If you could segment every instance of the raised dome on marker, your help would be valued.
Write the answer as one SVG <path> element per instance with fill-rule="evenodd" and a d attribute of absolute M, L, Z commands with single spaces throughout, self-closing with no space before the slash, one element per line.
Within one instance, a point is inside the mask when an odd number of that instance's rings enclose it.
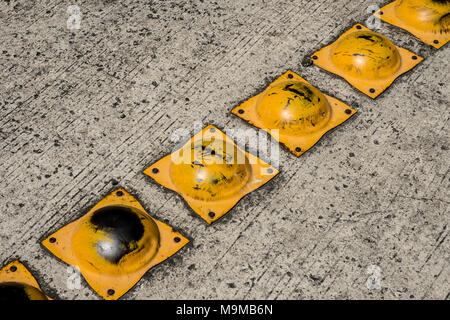
<path fill-rule="evenodd" d="M 403 0 L 398 2 L 398 4 L 395 9 L 398 17 L 403 21 L 419 30 L 425 31 L 429 31 L 433 33 L 450 33 L 450 0 Z"/>
<path fill-rule="evenodd" d="M 202 139 L 195 141 L 186 147 L 180 150 L 181 163 L 173 163 L 170 168 L 172 181 L 183 193 L 197 200 L 213 201 L 227 198 L 246 186 L 251 176 L 251 166 L 245 154 L 235 146 L 220 139 L 214 137 L 210 140 Z"/>
<path fill-rule="evenodd" d="M 45 294 L 40 290 L 32 286 L 26 284 L 14 282 L 6 282 L 4 283 L 0 283 L 0 301 L 16 301 L 39 300 L 48 300 Z"/>
<path fill-rule="evenodd" d="M 355 78 L 375 80 L 382 79 L 389 77 L 396 73 L 399 69 L 401 65 L 401 58 L 397 48 L 389 39 L 377 33 L 370 31 L 360 31 L 348 34 L 335 44 L 335 46 L 331 52 L 331 59 L 335 66 L 346 74 Z"/>
<path fill-rule="evenodd" d="M 289 81 L 279 84 L 269 89 L 260 99 L 257 103 L 256 109 L 259 116 L 267 129 L 279 129 L 281 133 L 285 135 L 296 136 L 314 132 L 323 127 L 329 121 L 331 113 L 331 108 L 327 99 L 321 92 L 308 83 L 297 81 Z"/>
<path fill-rule="evenodd" d="M 82 224 L 74 235 L 72 243 L 75 254 L 82 263 L 84 267 L 94 272 L 98 272 L 114 274 L 119 274 L 125 272 L 131 272 L 139 269 L 151 260 L 155 255 L 159 247 L 160 237 L 158 228 L 155 222 L 145 214 L 135 208 L 124 206 L 107 206 L 97 210 Z"/>

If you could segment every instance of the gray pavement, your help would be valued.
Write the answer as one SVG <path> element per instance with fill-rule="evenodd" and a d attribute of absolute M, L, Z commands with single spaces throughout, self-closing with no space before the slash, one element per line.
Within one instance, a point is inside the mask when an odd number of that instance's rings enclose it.
<path fill-rule="evenodd" d="M 283 0 L 179 1 L 60 1 L 56 0 L 26 1 L 0 1 L 0 257 L 2 265 L 18 257 L 28 265 L 49 295 L 63 299 L 100 299 L 84 280 L 80 289 L 67 288 L 68 266 L 43 249 L 39 241 L 80 216 L 113 189 L 112 180 L 116 180 L 138 198 L 151 215 L 172 225 L 193 241 L 168 261 L 150 270 L 123 299 L 446 299 L 450 292 L 449 183 L 449 46 L 436 50 L 397 28 L 383 23 L 378 31 L 392 39 L 396 44 L 422 55 L 426 61 L 400 78 L 374 101 L 336 76 L 302 62 L 305 57 L 328 44 L 355 23 L 364 23 L 370 15 L 366 10 L 369 5 L 384 5 L 387 1 L 289 1 Z M 318 88 L 353 106 L 359 113 L 327 135 L 299 159 L 280 148 L 280 175 L 245 198 L 218 222 L 209 226 L 188 207 L 181 197 L 145 177 L 141 170 L 170 152 L 176 144 L 170 137 L 178 127 L 193 131 L 197 120 L 224 129 L 252 128 L 228 111 L 258 92 L 289 68 Z M 68 6 L 78 4 L 82 15 L 79 29 L 68 28 Z M 367 285 L 369 277 L 379 276 L 380 287 Z"/>

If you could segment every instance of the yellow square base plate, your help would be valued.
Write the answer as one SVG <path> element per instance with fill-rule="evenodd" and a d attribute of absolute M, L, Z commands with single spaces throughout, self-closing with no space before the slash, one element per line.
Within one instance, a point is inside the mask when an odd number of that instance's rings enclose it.
<path fill-rule="evenodd" d="M 3 267 L 0 271 L 0 283 L 6 283 L 8 282 L 19 283 L 27 285 L 37 289 L 43 293 L 47 298 L 49 300 L 53 300 L 44 294 L 37 281 L 24 265 L 18 260 L 16 260 Z"/>
<path fill-rule="evenodd" d="M 271 128 L 266 128 L 261 118 L 257 112 L 257 102 L 262 97 L 272 88 L 284 82 L 288 82 L 297 81 L 309 84 L 307 81 L 292 71 L 289 70 L 278 78 L 263 91 L 257 95 L 251 98 L 232 110 L 232 113 L 253 125 L 268 132 L 273 138 L 286 146 L 292 153 L 298 157 L 300 156 L 316 144 L 325 133 L 343 123 L 356 113 L 357 111 L 337 99 L 325 94 L 324 95 L 328 101 L 331 107 L 331 118 L 325 126 L 313 133 L 306 134 L 301 136 L 289 135 L 283 134 L 277 130 L 277 134 L 273 134 Z"/>
<path fill-rule="evenodd" d="M 412 34 L 425 43 L 430 45 L 438 49 L 445 45 L 450 39 L 450 33 L 441 33 L 429 32 L 422 30 L 420 30 L 402 20 L 397 16 L 396 11 L 396 7 L 400 4 L 401 0 L 397 0 L 390 3 L 382 8 L 378 11 L 373 15 L 384 21 L 390 24 L 405 30 Z"/>
<path fill-rule="evenodd" d="M 242 197 L 265 184 L 280 172 L 278 170 L 256 157 L 239 148 L 228 136 L 212 125 L 209 125 L 200 132 L 195 135 L 180 149 L 156 162 L 148 168 L 144 170 L 144 173 L 163 186 L 180 194 L 192 209 L 204 219 L 209 224 L 217 220 L 225 214 L 237 204 Z M 225 196 L 218 194 L 208 199 L 202 199 L 196 198 L 186 192 L 192 182 L 190 178 L 186 178 L 185 180 L 187 185 L 184 189 L 175 183 L 174 180 L 181 180 L 185 178 L 181 177 L 172 177 L 173 165 L 173 159 L 186 150 L 190 151 L 192 146 L 199 141 L 213 141 L 214 139 L 221 140 L 225 143 L 234 147 L 236 152 L 240 154 L 245 155 L 246 161 L 250 167 L 248 179 L 244 185 L 233 193 L 229 193 Z M 221 171 L 231 167 L 227 163 L 216 165 L 215 169 L 217 174 L 221 175 Z M 204 165 L 192 163 L 192 166 L 199 165 Z M 210 190 L 214 190 L 214 186 L 211 186 Z M 230 181 L 234 177 L 229 177 Z M 239 180 L 235 183 L 239 184 Z"/>
<path fill-rule="evenodd" d="M 99 202 L 83 216 L 77 220 L 65 226 L 45 239 L 42 243 L 45 247 L 57 257 L 68 264 L 79 268 L 81 273 L 91 287 L 103 298 L 109 300 L 116 300 L 132 288 L 149 269 L 170 257 L 186 245 L 189 241 L 179 233 L 174 231 L 171 227 L 164 223 L 151 217 L 137 200 L 123 188 L 118 188 Z M 80 261 L 73 249 L 72 241 L 76 232 L 84 223 L 90 219 L 94 212 L 102 208 L 111 206 L 128 207 L 137 210 L 155 223 L 159 231 L 159 246 L 157 252 L 149 262 L 142 262 L 143 265 L 133 272 L 125 273 L 125 270 L 119 266 L 116 267 L 120 274 L 114 274 L 102 272 L 102 265 L 93 266 L 96 270 L 85 266 L 86 262 Z"/>
<path fill-rule="evenodd" d="M 350 75 L 347 75 L 332 62 L 331 58 L 332 52 L 336 44 L 343 38 L 351 33 L 363 31 L 372 31 L 361 24 L 357 24 L 344 33 L 333 43 L 323 48 L 311 56 L 313 63 L 318 66 L 327 71 L 335 74 L 343 78 L 353 86 L 365 94 L 372 98 L 375 98 L 383 92 L 393 83 L 395 79 L 413 68 L 423 60 L 423 58 L 403 48 L 396 46 L 401 57 L 400 68 L 392 75 L 383 79 L 376 80 L 356 78 Z"/>

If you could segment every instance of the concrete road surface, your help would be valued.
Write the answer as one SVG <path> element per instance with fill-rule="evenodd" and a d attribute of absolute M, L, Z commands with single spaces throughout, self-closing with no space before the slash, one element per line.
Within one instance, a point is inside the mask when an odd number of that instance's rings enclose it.
<path fill-rule="evenodd" d="M 41 0 L 35 1 L 6 0 L 0 2 L 0 265 L 18 258 L 31 269 L 48 295 L 63 299 L 100 299 L 83 279 L 79 288 L 68 285 L 71 269 L 39 245 L 41 240 L 82 215 L 117 186 L 126 187 L 154 217 L 166 222 L 191 239 L 191 243 L 171 258 L 149 271 L 124 299 L 448 299 L 450 290 L 449 185 L 449 69 L 450 53 L 448 45 L 436 51 L 405 31 L 381 22 L 380 28 L 370 19 L 370 6 L 383 6 L 387 1 L 330 1 L 244 0 L 214 1 L 193 0 L 77 1 Z M 253 128 L 229 111 L 256 94 L 289 68 L 323 91 L 359 110 L 354 117 L 329 133 L 299 159 L 281 146 L 279 161 L 280 174 L 264 186 L 241 200 L 227 215 L 209 227 L 178 195 L 164 188 L 142 174 L 142 170 L 173 150 L 177 143 L 172 134 L 181 127 L 193 133 L 199 122 L 216 125 L 220 130 Z M 374 101 L 338 77 L 309 64 L 306 57 L 331 42 L 356 23 L 370 25 L 397 44 L 426 58 Z"/>

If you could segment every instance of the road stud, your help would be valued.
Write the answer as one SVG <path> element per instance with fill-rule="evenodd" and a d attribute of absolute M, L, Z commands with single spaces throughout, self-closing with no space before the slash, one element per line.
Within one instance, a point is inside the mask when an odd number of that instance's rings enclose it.
<path fill-rule="evenodd" d="M 325 133 L 349 119 L 357 111 L 342 102 L 321 92 L 298 75 L 289 70 L 273 82 L 261 93 L 251 98 L 232 110 L 232 113 L 253 125 L 268 132 L 275 139 L 285 145 L 292 153 L 298 157 L 315 145 Z"/>
<path fill-rule="evenodd" d="M 96 204 L 86 215 L 62 228 L 44 240 L 42 244 L 58 258 L 70 265 L 77 266 L 83 276 L 89 284 L 99 295 L 108 300 L 114 300 L 119 298 L 135 285 L 148 270 L 173 255 L 190 241 L 164 223 L 151 217 L 134 197 L 127 192 L 123 188 L 119 188 Z"/>
<path fill-rule="evenodd" d="M 240 149 L 231 139 L 218 129 L 211 125 L 192 137 L 182 148 L 163 158 L 146 169 L 144 173 L 163 186 L 180 194 L 194 211 L 202 217 L 206 222 L 211 223 L 217 220 L 234 207 L 241 198 L 252 191 L 262 186 L 278 174 L 278 170 L 256 157 Z"/>
<path fill-rule="evenodd" d="M 359 90 L 372 98 L 375 98 L 391 85 L 396 78 L 413 68 L 423 60 L 423 58 L 403 48 L 395 46 L 388 38 L 361 25 L 357 24 L 338 38 L 335 42 L 312 55 L 312 60 L 314 64 L 332 73 L 339 75 Z"/>
<path fill-rule="evenodd" d="M 450 40 L 450 0 L 398 0 L 390 3 L 378 11 L 374 13 L 375 16 L 388 23 L 408 31 L 425 43 L 439 49 Z"/>
<path fill-rule="evenodd" d="M 36 280 L 23 264 L 16 260 L 6 266 L 0 270 L 0 301 L 16 301 L 39 300 L 51 300 L 51 298 L 47 297 L 39 286 Z"/>

